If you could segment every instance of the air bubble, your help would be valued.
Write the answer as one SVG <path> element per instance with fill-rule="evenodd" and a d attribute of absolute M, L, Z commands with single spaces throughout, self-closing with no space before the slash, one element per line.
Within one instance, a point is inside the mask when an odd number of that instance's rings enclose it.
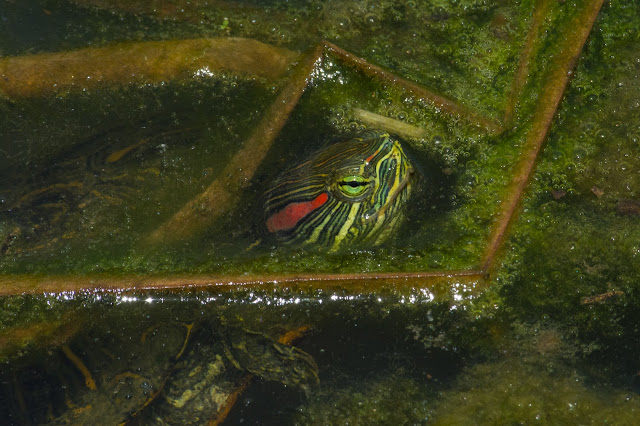
<path fill-rule="evenodd" d="M 574 150 L 574 160 L 579 161 L 583 160 L 586 156 L 587 153 L 585 152 L 587 151 L 582 148 L 578 148 Z"/>
<path fill-rule="evenodd" d="M 449 145 L 444 145 L 441 150 L 443 154 L 447 154 L 452 155 L 454 152 L 454 148 Z"/>
<path fill-rule="evenodd" d="M 371 13 L 366 15 L 365 14 L 364 20 L 365 24 L 366 24 L 371 27 L 374 28 L 377 26 L 378 22 L 378 18 L 376 14 Z"/>
<path fill-rule="evenodd" d="M 444 256 L 442 252 L 438 251 L 436 251 L 429 253 L 428 258 L 428 260 L 429 264 L 433 266 L 437 266 L 441 265 L 443 260 L 444 260 Z"/>

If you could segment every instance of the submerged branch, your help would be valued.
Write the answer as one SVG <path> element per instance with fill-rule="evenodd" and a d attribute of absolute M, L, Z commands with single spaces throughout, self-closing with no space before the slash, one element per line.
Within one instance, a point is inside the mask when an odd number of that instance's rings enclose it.
<path fill-rule="evenodd" d="M 298 54 L 294 52 L 250 39 L 236 38 L 199 39 L 159 41 L 131 43 L 121 43 L 104 47 L 86 48 L 65 52 L 39 54 L 0 58 L 0 93 L 11 98 L 39 96 L 67 90 L 86 90 L 104 85 L 150 84 L 224 71 L 250 76 L 255 76 L 275 80 L 285 72 Z"/>
<path fill-rule="evenodd" d="M 355 117 L 359 120 L 371 127 L 387 131 L 406 138 L 414 138 L 416 139 L 428 137 L 428 132 L 423 129 L 398 120 L 380 115 L 372 112 L 357 108 L 353 108 L 352 111 Z"/>

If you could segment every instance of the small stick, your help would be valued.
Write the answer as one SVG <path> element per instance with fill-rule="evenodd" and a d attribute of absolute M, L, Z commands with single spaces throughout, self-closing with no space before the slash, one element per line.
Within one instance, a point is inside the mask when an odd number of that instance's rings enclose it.
<path fill-rule="evenodd" d="M 62 345 L 62 349 L 67 358 L 76 366 L 83 376 L 85 380 L 85 385 L 91 390 L 96 390 L 96 383 L 91 374 L 89 370 L 81 359 L 76 355 L 72 352 L 68 345 Z"/>
<path fill-rule="evenodd" d="M 428 135 L 427 131 L 423 129 L 392 118 L 386 117 L 372 112 L 357 108 L 353 108 L 352 111 L 355 117 L 364 123 L 372 127 L 387 131 L 403 137 L 419 139 L 420 138 L 426 138 Z"/>
<path fill-rule="evenodd" d="M 624 292 L 618 290 L 614 290 L 608 292 L 592 296 L 584 297 L 580 299 L 580 304 L 585 305 L 591 304 L 602 303 L 613 297 L 618 296 L 624 295 Z"/>

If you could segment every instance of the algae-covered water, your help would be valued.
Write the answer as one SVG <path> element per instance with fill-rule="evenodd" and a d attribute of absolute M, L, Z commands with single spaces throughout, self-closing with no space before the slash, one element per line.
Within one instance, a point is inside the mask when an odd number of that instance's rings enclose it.
<path fill-rule="evenodd" d="M 604 3 L 591 29 L 578 18 L 597 8 L 599 1 L 403 1 L 143 2 L 76 0 L 6 2 L 0 5 L 0 337 L 0 415 L 10 423 L 136 423 L 367 424 L 634 423 L 640 410 L 640 31 L 640 6 L 633 0 Z M 291 246 L 264 237 L 264 195 L 282 172 L 322 148 L 369 128 L 383 128 L 400 141 L 419 173 L 402 227 L 380 247 L 353 247 L 330 254 L 317 247 Z M 326 45 L 304 78 L 306 89 L 290 113 L 274 105 L 299 77 L 306 57 L 323 39 L 382 70 L 382 74 Z M 263 157 L 253 149 L 253 172 L 228 170 L 256 131 L 270 132 L 264 116 L 283 120 Z M 538 124 L 557 92 L 560 101 L 538 155 L 528 141 L 547 130 Z M 227 185 L 218 205 L 188 204 L 218 181 Z M 571 65 L 567 88 L 553 82 L 564 63 Z M 188 225 L 169 226 L 176 214 L 187 211 Z M 439 101 L 406 85 L 405 80 L 447 100 Z M 328 273 L 345 280 L 325 282 Z M 590 34 L 581 48 L 580 31 Z M 576 63 L 565 59 L 578 51 Z M 208 60 L 206 48 L 218 53 Z"/>

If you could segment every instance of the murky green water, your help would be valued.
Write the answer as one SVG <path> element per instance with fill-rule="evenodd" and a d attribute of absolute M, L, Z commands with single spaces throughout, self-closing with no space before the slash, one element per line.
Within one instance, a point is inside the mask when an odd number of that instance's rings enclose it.
<path fill-rule="evenodd" d="M 566 91 L 516 219 L 489 277 L 472 285 L 454 277 L 436 289 L 391 287 L 376 291 L 352 290 L 352 281 L 319 290 L 310 283 L 247 289 L 87 292 L 5 296 L 0 300 L 1 416 L 14 424 L 84 421 L 98 415 L 113 423 L 181 422 L 201 416 L 203 422 L 217 416 L 219 406 L 251 373 L 254 377 L 227 417 L 227 423 L 347 423 L 404 424 L 599 423 L 632 424 L 640 409 L 640 309 L 640 30 L 640 7 L 630 0 L 604 4 Z M 70 277 L 193 274 L 224 276 L 433 271 L 479 268 L 500 205 L 507 196 L 523 141 L 555 57 L 562 50 L 573 18 L 586 2 L 553 2 L 535 48 L 532 65 L 512 122 L 503 133 L 494 134 L 435 108 L 390 83 L 370 78 L 327 51 L 308 87 L 237 203 L 198 235 L 161 245 L 144 244 L 149 235 L 216 179 L 243 144 L 288 80 L 219 72 L 177 77 L 158 84 L 107 82 L 81 90 L 69 88 L 36 96 L 0 96 L 0 271 L 3 278 Z M 225 2 L 213 7 L 197 1 L 184 9 L 98 1 L 4 3 L 0 8 L 0 55 L 9 56 L 64 51 L 125 41 L 137 42 L 208 37 L 246 37 L 303 53 L 325 38 L 348 51 L 494 120 L 502 117 L 536 2 L 437 2 Z M 423 137 L 399 137 L 421 174 L 402 229 L 383 246 L 327 254 L 313 248 L 287 247 L 264 238 L 263 194 L 282 171 L 330 143 L 365 128 L 354 107 L 427 130 Z M 310 326 L 293 351 L 272 343 L 289 330 Z M 211 396 L 207 409 L 190 401 L 182 411 L 173 403 L 195 389 Z"/>

